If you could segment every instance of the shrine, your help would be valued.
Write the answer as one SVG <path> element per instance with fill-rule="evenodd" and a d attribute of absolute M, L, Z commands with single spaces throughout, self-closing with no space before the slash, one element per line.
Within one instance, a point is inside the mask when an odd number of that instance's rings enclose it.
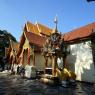
<path fill-rule="evenodd" d="M 76 75 L 72 72 L 70 71 L 66 68 L 66 64 L 65 60 L 68 54 L 69 54 L 69 50 L 63 38 L 62 37 L 61 33 L 59 33 L 57 28 L 57 24 L 58 22 L 56 17 L 55 20 L 56 21 L 54 21 L 56 25 L 56 26 L 53 30 L 51 35 L 50 36 L 46 41 L 44 45 L 42 50 L 44 58 L 45 58 L 45 69 L 44 74 L 41 79 L 42 82 L 49 84 L 55 84 L 53 85 L 60 84 L 60 82 L 63 86 L 67 86 L 70 82 L 71 79 L 75 82 Z M 51 65 L 48 65 L 49 64 Z"/>

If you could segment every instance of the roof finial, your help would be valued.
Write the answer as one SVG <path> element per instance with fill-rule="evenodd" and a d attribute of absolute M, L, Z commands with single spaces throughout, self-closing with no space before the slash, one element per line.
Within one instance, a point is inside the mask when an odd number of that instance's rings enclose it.
<path fill-rule="evenodd" d="M 38 23 L 38 21 L 36 19 L 35 25 L 39 24 Z"/>
<path fill-rule="evenodd" d="M 57 26 L 58 22 L 57 16 L 56 14 L 54 21 L 55 25 L 56 25 L 55 29 L 57 30 Z"/>

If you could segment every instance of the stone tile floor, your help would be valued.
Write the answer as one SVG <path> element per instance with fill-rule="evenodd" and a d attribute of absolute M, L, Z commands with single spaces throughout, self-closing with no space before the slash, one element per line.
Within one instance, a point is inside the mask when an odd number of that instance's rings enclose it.
<path fill-rule="evenodd" d="M 1 74 L 0 72 L 0 95 L 95 95 L 95 88 L 93 84 L 83 83 L 78 82 L 76 87 L 72 87 L 74 86 L 66 88 L 65 88 L 61 86 L 49 86 L 40 82 L 38 81 L 40 80 L 33 80 L 23 79 L 19 76 L 13 76 L 12 74 L 12 76 L 4 74 Z"/>

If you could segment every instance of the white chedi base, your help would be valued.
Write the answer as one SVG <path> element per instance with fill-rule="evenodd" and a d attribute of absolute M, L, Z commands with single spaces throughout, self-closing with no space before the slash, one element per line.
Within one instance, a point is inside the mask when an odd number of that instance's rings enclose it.
<path fill-rule="evenodd" d="M 36 76 L 36 71 L 35 67 L 27 65 L 25 67 L 25 77 L 30 78 L 35 78 Z"/>

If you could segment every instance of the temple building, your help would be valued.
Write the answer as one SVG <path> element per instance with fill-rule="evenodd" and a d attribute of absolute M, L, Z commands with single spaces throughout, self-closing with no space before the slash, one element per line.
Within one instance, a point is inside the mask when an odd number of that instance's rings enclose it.
<path fill-rule="evenodd" d="M 18 59 L 17 55 L 19 48 L 19 43 L 14 41 L 10 39 L 10 43 L 9 48 L 5 48 L 5 57 L 7 58 L 8 64 L 9 62 L 8 68 L 14 68 L 15 73 L 17 71 Z"/>
<path fill-rule="evenodd" d="M 10 40 L 10 45 L 8 49 L 8 52 L 7 57 L 9 54 L 9 58 L 10 62 L 9 60 L 10 64 L 18 64 L 17 59 L 17 53 L 19 48 L 17 47 L 19 47 L 19 43 L 17 42 L 12 41 L 14 40 Z"/>
<path fill-rule="evenodd" d="M 70 53 L 67 57 L 66 62 L 68 68 L 76 73 L 76 77 L 77 75 L 76 79 L 80 81 L 93 82 L 95 83 L 95 23 L 90 23 L 92 24 L 89 24 L 80 28 L 74 30 L 70 32 L 64 34 L 63 37 L 64 40 L 68 45 L 70 49 Z"/>
<path fill-rule="evenodd" d="M 37 24 L 33 24 L 29 22 L 28 21 L 25 25 L 24 30 L 23 28 L 23 33 L 20 40 L 19 50 L 17 55 L 19 60 L 19 64 L 24 66 L 27 70 L 26 69 L 26 73 L 28 69 L 29 71 L 29 68 L 34 67 L 37 69 L 35 70 L 39 70 L 44 71 L 45 66 L 44 62 L 44 58 L 41 54 L 41 49 L 46 40 L 46 39 L 51 33 L 52 32 L 51 29 L 50 29 L 47 27 L 41 24 L 35 23 Z M 28 76 L 27 74 L 26 76 Z"/>
<path fill-rule="evenodd" d="M 76 76 L 76 79 L 80 81 L 93 82 L 95 83 L 95 39 L 94 41 L 95 35 L 95 23 L 92 23 L 87 25 L 71 31 L 71 32 L 64 33 L 62 37 L 65 43 L 63 47 L 63 50 L 66 44 L 67 49 L 65 50 L 69 51 L 69 55 L 68 53 L 64 62 L 64 58 L 62 58 L 63 62 L 60 62 L 64 64 L 64 67 L 61 68 L 63 68 L 65 67 L 74 72 L 75 72 Z M 29 77 L 30 77 L 29 72 L 30 74 L 31 70 L 32 67 L 36 69 L 36 70 L 45 71 L 43 70 L 47 67 L 51 67 L 51 58 L 46 59 L 45 56 L 42 55 L 42 48 L 46 41 L 54 31 L 46 26 L 39 23 L 34 24 L 28 21 L 29 22 L 26 22 L 24 27 L 23 32 L 20 39 L 19 45 L 15 43 L 15 45 L 13 41 L 12 41 L 8 50 L 10 50 L 7 52 L 11 53 L 9 55 L 10 62 L 11 64 L 15 63 L 21 65 L 23 65 L 26 69 L 26 76 Z M 57 63 L 58 62 L 60 61 L 58 57 Z"/>

